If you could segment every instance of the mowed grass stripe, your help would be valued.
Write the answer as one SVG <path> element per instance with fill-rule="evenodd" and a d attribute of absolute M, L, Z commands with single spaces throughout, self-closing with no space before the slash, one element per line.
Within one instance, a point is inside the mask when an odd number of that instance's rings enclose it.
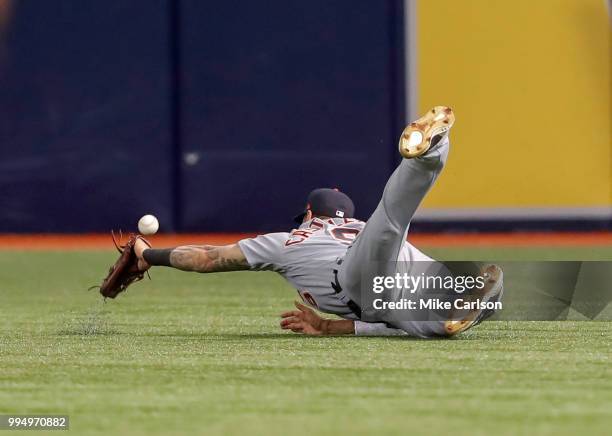
<path fill-rule="evenodd" d="M 417 340 L 393 338 L 308 338 L 286 333 L 278 329 L 278 313 L 290 307 L 297 294 L 272 273 L 235 273 L 205 276 L 162 269 L 152 271 L 153 280 L 137 284 L 125 295 L 105 303 L 86 287 L 98 282 L 115 255 L 110 252 L 1 252 L 0 385 L 0 413 L 68 413 L 71 417 L 71 430 L 77 434 L 328 434 L 376 432 L 386 434 L 428 434 L 446 432 L 457 434 L 605 434 L 612 420 L 611 322 L 488 322 L 453 340 Z M 447 251 L 453 256 L 481 256 L 483 251 Z M 503 254 L 521 258 L 521 251 Z"/>

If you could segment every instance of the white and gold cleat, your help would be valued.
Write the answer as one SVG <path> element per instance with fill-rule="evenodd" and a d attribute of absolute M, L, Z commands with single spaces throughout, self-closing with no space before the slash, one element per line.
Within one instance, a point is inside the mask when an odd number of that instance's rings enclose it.
<path fill-rule="evenodd" d="M 438 140 L 448 132 L 455 122 L 455 117 L 451 108 L 444 106 L 436 106 L 419 119 L 409 124 L 403 131 L 399 141 L 399 150 L 401 155 L 407 159 L 414 158 L 422 155 L 428 151 Z"/>
<path fill-rule="evenodd" d="M 483 303 L 490 302 L 500 301 L 503 294 L 503 271 L 498 265 L 487 265 L 480 271 L 485 281 L 483 289 L 470 296 L 473 299 L 480 299 Z M 475 309 L 470 311 L 459 319 L 453 319 L 445 321 L 444 328 L 447 335 L 451 336 L 465 331 L 481 322 L 493 314 L 495 310 L 489 309 L 480 310 Z"/>

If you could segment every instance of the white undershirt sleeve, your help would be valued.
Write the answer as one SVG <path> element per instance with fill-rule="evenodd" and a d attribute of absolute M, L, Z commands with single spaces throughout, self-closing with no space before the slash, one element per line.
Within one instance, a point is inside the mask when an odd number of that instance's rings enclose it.
<path fill-rule="evenodd" d="M 370 323 L 358 320 L 354 322 L 355 331 L 355 335 L 360 336 L 387 336 L 408 335 L 405 331 L 391 327 L 385 323 Z"/>

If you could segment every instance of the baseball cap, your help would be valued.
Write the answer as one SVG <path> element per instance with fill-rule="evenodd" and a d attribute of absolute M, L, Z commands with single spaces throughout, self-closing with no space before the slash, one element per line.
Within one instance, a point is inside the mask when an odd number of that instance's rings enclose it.
<path fill-rule="evenodd" d="M 310 192 L 307 198 L 307 204 L 304 212 L 299 214 L 294 217 L 294 222 L 301 224 L 307 211 L 311 210 L 314 215 L 320 215 L 332 217 L 347 218 L 352 218 L 354 215 L 354 205 L 352 200 L 345 193 L 341 192 L 337 189 L 325 188 L 319 188 Z"/>

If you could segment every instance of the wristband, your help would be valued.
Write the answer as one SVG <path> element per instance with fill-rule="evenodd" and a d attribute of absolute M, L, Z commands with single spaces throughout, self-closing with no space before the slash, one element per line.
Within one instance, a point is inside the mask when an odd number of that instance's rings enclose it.
<path fill-rule="evenodd" d="M 170 262 L 170 255 L 173 249 L 149 249 L 144 250 L 142 254 L 143 257 L 148 264 L 155 266 L 172 266 Z"/>

